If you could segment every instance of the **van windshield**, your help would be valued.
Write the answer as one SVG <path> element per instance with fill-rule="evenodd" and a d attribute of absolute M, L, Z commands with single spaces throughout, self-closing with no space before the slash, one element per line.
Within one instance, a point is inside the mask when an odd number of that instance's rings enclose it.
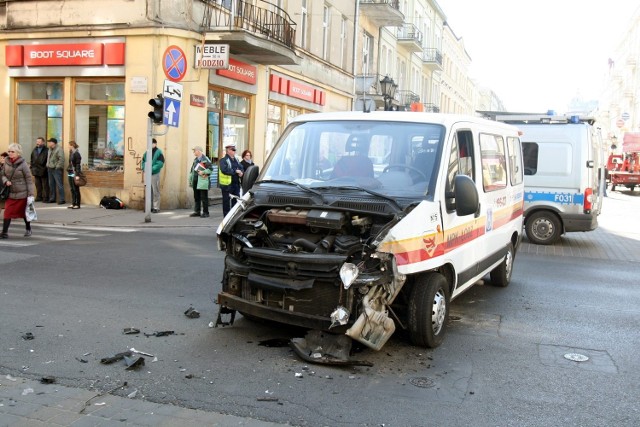
<path fill-rule="evenodd" d="M 385 196 L 419 198 L 432 193 L 445 131 L 444 126 L 437 124 L 405 122 L 357 121 L 336 120 L 303 122 L 290 125 L 280 139 L 263 170 L 258 181 L 289 181 L 312 188 L 317 187 L 328 188 L 353 187 L 372 190 Z"/>

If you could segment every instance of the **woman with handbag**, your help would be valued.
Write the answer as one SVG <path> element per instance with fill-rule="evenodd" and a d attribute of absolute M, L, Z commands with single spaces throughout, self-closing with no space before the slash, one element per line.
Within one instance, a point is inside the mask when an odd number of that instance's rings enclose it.
<path fill-rule="evenodd" d="M 67 207 L 71 209 L 80 209 L 81 196 L 80 193 L 80 188 L 77 184 L 76 180 L 76 176 L 80 176 L 82 174 L 81 167 L 81 155 L 78 149 L 78 144 L 74 141 L 69 141 L 70 146 L 69 163 L 67 170 L 68 174 L 68 180 L 73 204 Z"/>
<path fill-rule="evenodd" d="M 24 236 L 28 237 L 32 235 L 31 224 L 27 219 L 25 213 L 28 202 L 33 203 L 34 197 L 33 191 L 34 187 L 29 165 L 22 156 L 23 152 L 21 145 L 12 142 L 7 150 L 8 154 L 8 158 L 6 159 L 0 175 L 2 179 L 2 184 L 10 188 L 9 195 L 5 202 L 5 206 L 2 231 L 0 238 L 4 239 L 8 238 L 8 230 L 12 219 L 23 218 L 26 230 Z"/>

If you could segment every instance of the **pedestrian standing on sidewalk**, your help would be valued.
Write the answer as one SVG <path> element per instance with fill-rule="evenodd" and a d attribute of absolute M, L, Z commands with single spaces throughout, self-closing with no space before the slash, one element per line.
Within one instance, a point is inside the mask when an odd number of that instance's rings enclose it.
<path fill-rule="evenodd" d="M 36 145 L 31 154 L 31 172 L 34 180 L 36 191 L 36 202 L 43 201 L 48 201 L 50 198 L 49 194 L 48 171 L 47 165 L 48 155 L 48 149 L 46 145 L 44 137 L 38 137 L 36 140 Z"/>
<path fill-rule="evenodd" d="M 236 152 L 236 148 L 235 144 L 230 144 L 225 146 L 226 154 L 220 161 L 219 166 L 219 171 L 218 184 L 222 193 L 222 202 L 223 214 L 225 217 L 236 202 L 236 198 L 232 199 L 231 195 L 239 197 L 240 195 L 240 181 L 244 171 L 242 166 L 235 157 Z"/>
<path fill-rule="evenodd" d="M 56 138 L 50 138 L 48 141 L 49 150 L 47 164 L 48 172 L 50 199 L 44 203 L 55 203 L 57 198 L 57 204 L 66 204 L 65 199 L 63 179 L 63 174 L 65 157 L 62 148 L 58 146 L 58 142 Z"/>
<path fill-rule="evenodd" d="M 154 137 L 152 140 L 152 158 L 151 169 L 152 167 L 151 183 L 152 213 L 159 213 L 160 209 L 160 173 L 164 165 L 165 159 L 162 151 L 157 146 L 157 141 Z M 145 173 L 146 157 L 147 153 L 145 152 L 142 159 L 142 168 L 143 174 Z"/>
<path fill-rule="evenodd" d="M 23 218 L 26 230 L 24 236 L 28 237 L 32 235 L 31 224 L 27 220 L 25 214 L 27 203 L 34 200 L 33 188 L 33 181 L 29 166 L 23 157 L 22 147 L 19 144 L 11 143 L 8 149 L 8 156 L 2 169 L 2 184 L 9 186 L 10 190 L 9 197 L 6 201 L 4 210 L 2 231 L 0 235 L 1 239 L 8 239 L 8 230 L 12 219 L 16 219 Z"/>
<path fill-rule="evenodd" d="M 209 217 L 209 211 L 208 207 L 209 203 L 208 196 L 208 192 L 210 188 L 210 175 L 212 171 L 212 164 L 210 160 L 203 152 L 201 146 L 195 146 L 193 150 L 195 158 L 190 170 L 190 184 L 194 192 L 194 212 L 189 216 L 205 218 Z"/>
<path fill-rule="evenodd" d="M 8 156 L 8 152 L 2 152 L 0 155 L 0 178 L 2 175 L 5 161 Z M 0 214 L 4 208 L 4 204 L 5 204 L 4 200 L 0 200 Z M 2 183 L 0 179 L 0 181 L 0 188 L 2 187 L 1 185 Z"/>
<path fill-rule="evenodd" d="M 68 180 L 72 200 L 72 204 L 67 208 L 74 209 L 80 209 L 81 197 L 80 188 L 75 181 L 75 176 L 82 173 L 81 166 L 81 155 L 78 149 L 78 144 L 74 141 L 70 141 L 69 144 L 70 148 L 69 153 L 69 162 L 67 170 Z"/>

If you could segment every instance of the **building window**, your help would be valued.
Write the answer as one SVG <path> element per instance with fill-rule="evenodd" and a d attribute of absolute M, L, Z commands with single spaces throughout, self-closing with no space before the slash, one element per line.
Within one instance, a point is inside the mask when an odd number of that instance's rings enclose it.
<path fill-rule="evenodd" d="M 301 36 L 300 45 L 301 48 L 306 49 L 307 47 L 307 35 L 308 25 L 307 4 L 307 0 L 302 0 L 301 12 L 300 23 L 300 27 L 301 31 L 300 32 Z"/>
<path fill-rule="evenodd" d="M 348 23 L 347 18 L 343 16 L 341 21 L 340 40 L 340 61 L 339 63 L 342 68 L 345 69 L 347 68 L 347 64 L 345 62 L 347 55 L 346 51 L 347 47 L 347 33 Z"/>
<path fill-rule="evenodd" d="M 206 154 L 211 158 L 221 158 L 224 154 L 222 151 L 224 147 L 229 144 L 235 144 L 239 153 L 249 148 L 249 128 L 250 106 L 250 98 L 241 94 L 229 93 L 218 90 L 210 89 L 208 96 L 207 135 L 207 141 Z"/>
<path fill-rule="evenodd" d="M 363 40 L 363 74 L 368 74 L 371 69 L 373 69 L 373 37 L 369 34 L 365 32 Z"/>
<path fill-rule="evenodd" d="M 124 136 L 125 122 L 125 99 L 124 82 L 106 81 L 94 81 L 76 80 L 74 87 L 74 110 L 75 140 L 78 145 L 83 161 L 89 170 L 102 171 L 114 171 L 123 172 L 125 148 Z"/>
<path fill-rule="evenodd" d="M 325 4 L 323 11 L 323 21 L 322 25 L 323 27 L 323 39 L 322 56 L 324 60 L 328 60 L 330 55 L 330 8 Z"/>
<path fill-rule="evenodd" d="M 55 138 L 62 142 L 63 116 L 63 93 L 64 83 L 60 81 L 17 81 L 17 136 L 16 140 L 23 148 L 24 153 L 30 153 L 35 146 L 35 141 L 37 137 Z"/>

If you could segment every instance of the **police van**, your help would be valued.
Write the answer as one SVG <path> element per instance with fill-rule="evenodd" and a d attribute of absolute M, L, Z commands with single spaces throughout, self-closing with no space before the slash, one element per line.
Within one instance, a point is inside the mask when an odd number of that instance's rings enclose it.
<path fill-rule="evenodd" d="M 217 324 L 232 324 L 236 311 L 251 319 L 265 319 L 306 328 L 344 334 L 378 351 L 399 326 L 407 331 L 413 344 L 436 348 L 442 341 L 447 325 L 450 301 L 487 276 L 488 283 L 501 287 L 509 285 L 523 224 L 524 178 L 521 146 L 517 127 L 471 116 L 408 112 L 339 112 L 299 115 L 287 126 L 261 172 L 254 165 L 244 173 L 243 196 L 224 219 L 217 230 L 220 249 L 226 251 L 222 288 L 216 301 L 221 307 Z"/>
<path fill-rule="evenodd" d="M 566 232 L 589 231 L 597 228 L 605 187 L 604 153 L 599 129 L 594 126 L 595 118 L 576 115 L 556 115 L 552 112 L 545 114 L 533 114 L 494 112 L 482 111 L 485 117 L 515 125 L 523 132 L 521 139 L 523 148 L 525 183 L 525 229 L 528 239 L 533 243 L 543 245 L 552 245 Z"/>

